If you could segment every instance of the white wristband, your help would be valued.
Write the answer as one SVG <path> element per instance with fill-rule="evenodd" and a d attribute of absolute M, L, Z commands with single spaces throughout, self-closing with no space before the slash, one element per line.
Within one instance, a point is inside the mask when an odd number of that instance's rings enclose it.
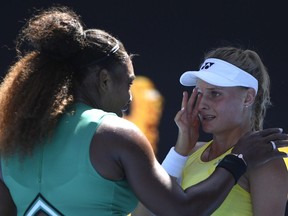
<path fill-rule="evenodd" d="M 188 156 L 183 156 L 176 152 L 174 148 L 175 147 L 172 147 L 169 152 L 166 156 L 162 163 L 162 166 L 166 171 L 169 175 L 174 177 L 179 178 L 181 177 L 182 171 L 188 158 Z"/>

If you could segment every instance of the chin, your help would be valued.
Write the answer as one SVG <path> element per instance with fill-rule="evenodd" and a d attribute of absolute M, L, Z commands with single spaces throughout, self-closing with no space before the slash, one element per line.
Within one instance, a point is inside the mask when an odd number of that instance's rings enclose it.
<path fill-rule="evenodd" d="M 213 133 L 213 129 L 208 127 L 206 127 L 202 125 L 202 130 L 206 133 Z"/>
<path fill-rule="evenodd" d="M 123 117 L 123 113 L 121 112 L 122 113 L 118 113 L 117 116 L 119 117 Z"/>

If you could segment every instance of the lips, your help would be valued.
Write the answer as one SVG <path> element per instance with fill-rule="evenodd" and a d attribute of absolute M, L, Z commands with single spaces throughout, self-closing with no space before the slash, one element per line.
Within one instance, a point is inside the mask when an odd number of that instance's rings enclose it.
<path fill-rule="evenodd" d="M 121 110 L 123 112 L 127 112 L 129 110 L 130 106 L 130 102 L 126 104 Z"/>
<path fill-rule="evenodd" d="M 204 120 L 208 121 L 212 120 L 216 118 L 214 115 L 204 114 L 199 114 L 199 116 L 200 120 L 204 121 Z"/>

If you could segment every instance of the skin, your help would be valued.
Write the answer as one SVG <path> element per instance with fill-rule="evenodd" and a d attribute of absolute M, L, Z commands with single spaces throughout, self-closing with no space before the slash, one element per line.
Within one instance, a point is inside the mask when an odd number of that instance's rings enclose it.
<path fill-rule="evenodd" d="M 207 149 L 205 153 L 210 153 L 209 156 L 205 154 L 204 161 L 207 161 L 215 158 L 235 144 L 240 137 L 250 130 L 249 122 L 250 112 L 248 108 L 254 103 L 255 93 L 253 89 L 248 89 L 248 90 L 237 87 L 220 87 L 214 86 L 200 80 L 197 84 L 198 93 L 203 95 L 199 104 L 198 114 L 201 120 L 201 125 L 204 132 L 213 134 L 213 145 L 211 149 Z"/>
<path fill-rule="evenodd" d="M 151 145 L 143 133 L 132 123 L 120 117 L 123 110 L 132 99 L 130 87 L 135 77 L 132 62 L 128 61 L 126 65 L 120 65 L 113 71 L 108 71 L 104 69 L 99 70 L 99 73 L 90 73 L 81 84 L 78 85 L 76 91 L 76 100 L 96 108 L 102 109 L 106 111 L 117 113 L 119 117 L 115 116 L 105 117 L 102 123 L 95 133 L 91 142 L 90 149 L 90 159 L 93 166 L 98 173 L 105 178 L 113 181 L 123 179 L 127 179 L 139 200 L 148 208 L 157 215 L 173 216 L 178 215 L 208 215 L 218 207 L 230 191 L 234 184 L 234 179 L 231 174 L 222 168 L 218 168 L 209 178 L 196 186 L 188 189 L 184 192 L 174 179 L 169 176 L 157 161 Z M 237 149 L 247 156 L 247 161 L 253 166 L 258 165 L 274 158 L 283 157 L 282 153 L 271 153 L 271 146 L 266 144 L 270 140 L 278 139 L 277 146 L 287 146 L 287 135 L 279 133 L 279 129 L 270 129 L 265 131 L 244 137 L 238 142 Z M 0 200 L 8 198 L 10 193 L 2 193 L 3 188 L 0 187 Z M 16 211 L 12 206 L 11 198 L 3 208 Z M 254 155 L 253 153 L 255 149 L 260 149 L 260 154 Z M 121 79 L 116 79 L 111 74 L 116 74 L 120 75 Z M 4 210 L 0 209 L 0 215 L 4 215 Z M 247 148 L 252 143 L 256 143 L 251 148 Z M 217 188 L 213 187 L 217 184 Z"/>
<path fill-rule="evenodd" d="M 182 106 L 187 106 L 188 103 L 193 104 L 197 98 L 196 94 L 199 95 L 195 109 L 189 111 L 195 115 L 191 118 L 194 122 L 192 129 L 192 135 L 187 133 L 187 116 L 180 112 L 176 115 L 175 120 L 179 128 L 179 137 L 178 142 L 175 147 L 176 151 L 184 155 L 192 153 L 202 146 L 206 142 L 198 142 L 188 136 L 194 136 L 199 137 L 198 131 L 199 121 L 195 114 L 199 116 L 203 131 L 213 134 L 213 140 L 212 145 L 207 148 L 201 156 L 201 160 L 205 161 L 209 161 L 216 158 L 225 152 L 230 148 L 238 141 L 240 137 L 250 131 L 250 120 L 251 112 L 250 108 L 254 102 L 255 97 L 255 93 L 253 89 L 248 89 L 236 87 L 220 87 L 212 85 L 201 80 L 199 80 L 193 93 L 188 101 L 187 93 L 184 94 Z M 248 169 L 248 172 L 239 179 L 238 184 L 251 194 L 253 209 L 253 215 L 257 216 L 284 215 L 288 191 L 288 173 L 283 159 L 278 159 L 269 162 L 261 166 L 254 169 Z M 191 141 L 189 146 L 187 140 Z M 187 137 L 184 140 L 181 136 Z"/>
<path fill-rule="evenodd" d="M 2 180 L 0 180 L 0 205 L 0 211 L 1 215 L 9 216 L 13 216 L 17 215 L 17 210 L 15 205 L 10 194 L 8 189 Z"/>

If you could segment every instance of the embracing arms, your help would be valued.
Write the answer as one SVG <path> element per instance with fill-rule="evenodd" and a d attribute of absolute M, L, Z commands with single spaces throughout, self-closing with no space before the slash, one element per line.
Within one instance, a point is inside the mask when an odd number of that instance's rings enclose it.
<path fill-rule="evenodd" d="M 113 122 L 113 126 L 105 124 L 105 120 L 94 137 L 96 148 L 100 148 L 96 152 L 101 152 L 101 156 L 105 162 L 102 168 L 98 166 L 97 171 L 104 170 L 100 174 L 113 180 L 117 180 L 126 178 L 132 187 L 140 202 L 144 204 L 150 211 L 157 215 L 163 215 L 167 216 L 171 215 L 207 215 L 214 211 L 223 201 L 235 183 L 234 177 L 225 168 L 217 168 L 213 174 L 206 180 L 184 191 L 174 179 L 170 177 L 157 160 L 154 154 L 151 146 L 144 134 L 133 124 L 125 120 L 115 117 L 107 117 L 112 119 L 106 122 Z M 242 153 L 245 157 L 249 166 L 256 166 L 264 163 L 272 159 L 286 156 L 286 154 L 271 151 L 271 145 L 267 144 L 270 140 L 278 140 L 277 145 L 286 146 L 288 143 L 286 134 L 280 133 L 280 129 L 268 129 L 263 131 L 248 135 L 239 140 L 237 149 L 234 153 Z M 258 150 L 261 153 L 255 155 Z M 97 144 L 102 143 L 101 147 Z M 102 164 L 100 160 L 98 164 Z"/>

